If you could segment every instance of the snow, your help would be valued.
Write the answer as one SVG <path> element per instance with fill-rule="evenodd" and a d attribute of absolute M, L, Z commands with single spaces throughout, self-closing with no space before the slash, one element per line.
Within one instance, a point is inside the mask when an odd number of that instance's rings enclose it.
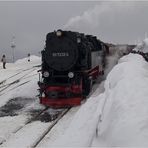
<path fill-rule="evenodd" d="M 148 98 L 147 100 L 148 92 L 148 64 L 141 55 L 135 54 L 130 54 L 123 57 L 118 61 L 121 55 L 121 50 L 115 51 L 114 56 L 109 56 L 107 59 L 107 67 L 105 73 L 104 81 L 100 85 L 93 88 L 92 93 L 87 100 L 79 107 L 74 108 L 69 111 L 51 131 L 50 133 L 46 135 L 42 142 L 37 147 L 54 147 L 58 146 L 63 147 L 131 147 L 147 147 L 148 145 L 147 138 L 148 140 Z M 48 122 L 46 123 L 38 121 L 34 121 L 15 133 L 15 131 L 27 121 L 29 117 L 25 112 L 31 108 L 38 109 L 42 107 L 36 98 L 38 85 L 37 84 L 38 78 L 37 71 L 40 67 L 34 67 L 40 65 L 41 59 L 33 55 L 29 63 L 27 58 L 19 60 L 13 64 L 7 64 L 7 70 L 0 69 L 0 106 L 2 106 L 12 99 L 17 97 L 24 98 L 34 98 L 36 101 L 26 105 L 26 108 L 21 110 L 22 114 L 17 116 L 12 117 L 8 116 L 0 118 L 0 126 L 5 128 L 0 128 L 0 142 L 6 141 L 0 146 L 7 147 L 32 147 L 35 143 L 42 135 L 45 132 L 52 122 Z M 146 39 L 133 50 L 143 49 L 144 53 L 148 48 L 148 39 Z M 19 78 L 20 81 L 3 90 L 4 87 Z"/>
<path fill-rule="evenodd" d="M 35 64 L 41 61 L 41 58 L 37 56 L 33 55 L 31 56 L 30 57 L 30 62 L 28 62 L 28 57 L 21 59 L 18 60 L 14 63 L 17 64 L 24 64 L 27 65 L 25 64 L 30 65 L 30 63 L 33 64 L 34 63 Z"/>
<path fill-rule="evenodd" d="M 38 89 L 37 83 L 38 79 L 38 76 L 37 75 L 35 76 L 34 77 L 31 81 L 28 82 L 30 83 L 25 83 L 27 84 L 23 86 L 23 85 L 17 88 L 15 93 L 14 94 L 13 98 L 14 97 L 21 97 L 19 96 L 29 98 L 37 97 L 36 96 L 38 93 L 37 89 Z"/>
<path fill-rule="evenodd" d="M 1 128 L 0 129 L 0 143 L 4 141 L 6 140 L 4 139 L 8 139 L 11 134 L 9 133 L 13 133 L 18 127 L 19 124 L 21 126 L 26 120 L 26 116 L 22 115 L 21 115 L 19 116 L 12 117 L 8 116 L 1 118 L 0 119 L 0 127 L 3 127 Z M 17 120 L 17 125 L 16 123 Z"/>
<path fill-rule="evenodd" d="M 11 76 L 18 73 L 19 72 L 23 71 L 21 70 L 26 70 L 33 67 L 34 66 L 40 65 L 41 63 L 41 58 L 36 56 L 32 56 L 30 57 L 31 61 L 29 62 L 28 63 L 27 58 L 22 59 L 18 60 L 14 63 L 7 63 L 6 65 L 6 69 L 2 69 L 2 64 L 1 62 L 0 75 L 0 82 L 7 79 Z"/>
<path fill-rule="evenodd" d="M 66 147 L 90 147 L 88 146 L 97 147 L 121 147 L 123 146 L 128 147 L 132 146 L 137 148 L 137 146 L 142 147 L 148 146 L 148 141 L 147 143 L 148 135 L 148 107 L 148 98 L 147 100 L 148 92 L 148 86 L 147 88 L 148 80 L 148 64 L 141 55 L 130 54 L 120 59 L 117 65 L 111 71 L 107 77 L 104 85 L 105 89 L 104 93 L 98 95 L 99 87 L 96 91 L 97 95 L 93 95 L 88 99 L 86 103 L 82 105 L 78 112 L 75 114 L 71 123 L 64 133 L 59 137 L 52 143 L 48 143 L 48 146 L 57 147 L 55 146 Z"/>
<path fill-rule="evenodd" d="M 37 90 L 38 86 L 37 87 L 38 75 L 37 70 L 40 68 L 36 67 L 33 66 L 37 66 L 41 64 L 40 58 L 35 56 L 30 56 L 31 60 L 30 62 L 26 61 L 27 58 L 16 61 L 16 63 L 12 64 L 7 63 L 7 69 L 1 69 L 0 72 L 0 80 L 1 84 L 0 91 L 0 106 L 4 105 L 7 101 L 13 98 L 20 97 L 24 97 L 31 98 L 36 97 L 37 93 L 38 94 Z M 4 90 L 3 89 L 8 85 L 17 80 L 19 80 L 19 82 L 10 86 L 10 87 Z M 27 83 L 23 85 L 22 85 L 23 83 Z"/>
<path fill-rule="evenodd" d="M 148 103 L 148 98 L 147 100 L 148 93 L 148 89 L 147 85 L 148 81 L 148 63 L 144 60 L 142 56 L 138 55 L 130 54 L 119 60 L 119 65 L 115 66 L 108 76 L 105 85 L 105 91 L 104 93 L 108 96 L 102 116 L 102 122 L 98 126 L 98 136 L 92 146 L 103 146 L 120 147 L 124 146 L 128 147 L 132 146 L 133 147 L 143 147 L 148 146 L 148 141 L 147 143 L 148 135 L 148 107 L 147 109 Z"/>
<path fill-rule="evenodd" d="M 1 107 L 6 104 L 8 104 L 8 101 L 11 100 L 18 98 L 18 100 L 21 102 L 16 102 L 19 105 L 23 105 L 23 108 L 18 111 L 21 113 L 15 112 L 19 114 L 15 116 L 8 116 L 6 113 L 6 116 L 1 116 L 0 119 L 0 127 L 4 127 L 0 129 L 0 143 L 4 142 L 12 136 L 14 132 L 22 126 L 30 119 L 30 115 L 28 115 L 28 111 L 32 109 L 33 110 L 39 110 L 45 107 L 39 104 L 39 101 L 36 96 L 38 93 L 37 91 L 38 87 L 37 83 L 38 79 L 38 75 L 37 70 L 41 68 L 39 67 L 35 67 L 41 64 L 41 57 L 32 56 L 30 57 L 31 61 L 29 62 L 28 63 L 27 58 L 18 60 L 14 63 L 7 63 L 6 68 L 8 69 L 0 69 L 0 107 Z M 13 84 L 9 86 L 12 82 L 17 81 L 15 80 L 19 80 L 18 82 Z M 15 106 L 15 101 L 13 102 Z"/>
<path fill-rule="evenodd" d="M 65 116 L 64 114 L 64 117 L 57 123 L 59 124 L 56 124 L 53 128 L 45 137 L 41 142 L 42 143 L 39 143 L 38 147 L 52 147 L 53 144 L 57 139 L 58 138 L 63 135 L 71 123 L 73 119 L 73 117 L 79 109 L 79 107 L 74 107 L 69 111 L 68 112 Z"/>
<path fill-rule="evenodd" d="M 23 146 L 24 147 L 31 147 L 35 144 L 34 142 L 38 140 L 39 136 L 40 138 L 44 132 L 46 132 L 47 129 L 51 123 L 43 123 L 39 121 L 38 121 L 31 123 L 26 125 L 26 126 L 16 133 L 17 134 L 11 135 L 11 137 L 1 146 L 6 147 L 19 147 L 19 148 Z"/>
<path fill-rule="evenodd" d="M 148 53 L 148 38 L 145 39 L 134 48 L 133 50 L 138 51 L 140 51 L 144 53 Z"/>
<path fill-rule="evenodd" d="M 87 101 L 87 102 L 83 104 L 81 108 L 77 111 L 72 120 L 70 124 L 66 129 L 66 131 L 59 136 L 58 136 L 56 140 L 52 142 L 50 140 L 46 142 L 43 146 L 42 144 L 41 147 L 47 146 L 54 147 L 60 146 L 61 147 L 70 147 L 70 146 L 74 147 L 78 146 L 79 147 L 83 147 L 88 146 L 92 139 L 91 137 L 93 137 L 97 124 L 98 120 L 98 115 L 100 114 L 94 114 L 94 112 L 98 112 L 99 113 L 101 112 L 100 108 L 102 105 L 103 101 L 103 97 L 102 95 L 99 99 L 97 95 L 100 88 L 98 88 Z"/>

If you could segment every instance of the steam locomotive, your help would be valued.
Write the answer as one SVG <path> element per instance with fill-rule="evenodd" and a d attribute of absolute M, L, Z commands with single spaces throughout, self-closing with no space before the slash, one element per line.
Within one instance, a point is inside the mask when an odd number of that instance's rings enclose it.
<path fill-rule="evenodd" d="M 39 95 L 40 103 L 46 106 L 55 107 L 55 108 L 60 107 L 68 107 L 73 106 L 80 105 L 82 100 L 86 98 L 89 94 L 91 90 L 93 82 L 95 82 L 99 76 L 103 74 L 105 63 L 105 57 L 106 53 L 109 49 L 107 45 L 98 39 L 94 36 L 89 35 L 85 35 L 81 33 L 69 31 L 58 30 L 47 34 L 46 38 L 45 47 L 42 52 L 42 65 L 39 83 L 39 89 L 40 93 Z"/>

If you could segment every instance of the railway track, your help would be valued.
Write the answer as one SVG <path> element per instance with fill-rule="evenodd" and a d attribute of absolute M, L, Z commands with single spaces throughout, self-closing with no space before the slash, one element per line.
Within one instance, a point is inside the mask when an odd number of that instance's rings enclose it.
<path fill-rule="evenodd" d="M 51 130 L 58 122 L 71 108 L 70 108 L 63 110 L 56 120 L 53 121 L 53 122 L 42 135 L 43 136 L 41 136 L 35 141 L 31 147 L 34 148 L 38 146 L 43 139 Z"/>
<path fill-rule="evenodd" d="M 26 71 L 34 69 L 38 69 L 40 67 L 37 65 L 30 68 L 24 69 L 23 69 L 20 71 L 11 76 L 6 79 L 4 79 L 4 80 L 0 82 L 0 86 L 6 82 L 7 81 L 11 79 L 12 78 L 13 78 L 18 75 L 25 72 Z"/>
<path fill-rule="evenodd" d="M 37 70 L 37 68 L 33 68 L 28 70 L 30 71 L 22 75 L 18 78 L 15 80 L 14 80 L 11 82 L 7 84 L 3 85 L 2 84 L 1 82 L 0 85 L 1 85 L 3 86 L 0 86 L 0 94 L 1 92 L 0 96 L 4 94 L 3 91 L 15 84 L 19 83 L 22 79 L 26 79 L 33 76 L 37 75 L 38 74 L 34 74 L 30 76 L 28 76 L 30 73 L 36 70 Z M 17 75 L 13 75 L 13 77 L 9 77 L 7 80 L 15 77 Z M 30 81 L 25 81 L 27 82 L 22 82 L 25 84 L 26 83 Z M 18 75 L 22 73 L 21 71 L 20 73 L 16 74 Z M 18 85 L 20 86 L 23 85 L 23 84 Z M 14 88 L 17 87 L 16 85 Z M 11 90 L 13 89 L 12 87 Z"/>
<path fill-rule="evenodd" d="M 47 107 L 41 111 L 36 115 L 30 119 L 26 121 L 23 125 L 19 126 L 18 128 L 13 131 L 13 134 L 17 133 L 19 131 L 28 124 L 32 122 L 39 116 L 49 108 Z M 5 139 L 1 141 L 0 145 L 1 145 L 6 142 L 6 139 Z"/>
<path fill-rule="evenodd" d="M 48 107 L 47 107 L 41 111 L 36 115 L 29 120 L 24 123 L 25 124 L 19 127 L 14 131 L 13 132 L 14 134 L 18 132 L 19 131 L 28 124 L 34 121 L 43 113 L 48 110 Z"/>
<path fill-rule="evenodd" d="M 27 80 L 23 82 L 16 86 L 14 86 L 14 87 L 9 89 L 8 91 L 11 91 L 25 84 L 30 82 L 32 80 Z M 12 84 L 10 84 L 6 86 L 2 91 L 3 91 L 10 87 Z M 34 76 L 38 74 L 34 74 L 34 75 L 29 76 L 23 79 L 24 81 L 26 79 Z M 16 83 L 12 83 L 15 84 L 21 82 L 19 81 L 14 82 Z M 4 95 L 6 93 L 2 93 L 1 95 L 0 93 L 0 96 Z M 1 89 L 0 91 L 1 93 Z"/>
<path fill-rule="evenodd" d="M 49 126 L 46 130 L 42 135 L 43 136 L 37 137 L 39 138 L 35 140 L 32 146 L 32 147 L 36 147 L 42 140 L 50 131 L 63 116 L 71 109 L 70 108 L 66 109 L 63 109 L 58 115 L 58 116 L 55 114 L 50 115 L 53 117 L 51 117 L 52 121 L 50 121 L 51 125 L 50 123 Z M 10 139 L 16 134 L 22 130 L 24 130 L 22 129 L 28 126 L 26 125 L 28 125 L 34 122 L 34 121 L 38 121 L 38 120 L 49 108 L 47 107 L 41 111 L 36 115 L 24 123 L 24 124 L 20 126 L 11 133 L 8 139 Z M 6 142 L 7 144 L 7 139 L 3 139 L 0 144 L 0 146 L 3 146 L 4 143 L 4 146 Z"/>

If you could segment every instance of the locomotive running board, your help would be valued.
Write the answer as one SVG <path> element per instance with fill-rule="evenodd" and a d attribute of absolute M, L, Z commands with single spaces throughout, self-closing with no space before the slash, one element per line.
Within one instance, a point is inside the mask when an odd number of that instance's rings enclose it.
<path fill-rule="evenodd" d="M 50 99 L 45 97 L 46 98 L 40 98 L 40 103 L 47 106 L 52 107 L 59 108 L 66 107 L 77 106 L 81 104 L 82 98 L 67 98 L 65 99 L 61 98 L 57 99 L 59 98 L 54 99 Z"/>

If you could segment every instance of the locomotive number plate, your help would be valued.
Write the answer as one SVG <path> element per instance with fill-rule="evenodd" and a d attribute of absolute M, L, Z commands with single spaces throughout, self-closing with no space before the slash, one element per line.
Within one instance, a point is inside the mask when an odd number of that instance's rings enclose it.
<path fill-rule="evenodd" d="M 55 57 L 68 57 L 69 55 L 69 53 L 63 52 L 61 53 L 52 53 L 52 56 Z"/>

